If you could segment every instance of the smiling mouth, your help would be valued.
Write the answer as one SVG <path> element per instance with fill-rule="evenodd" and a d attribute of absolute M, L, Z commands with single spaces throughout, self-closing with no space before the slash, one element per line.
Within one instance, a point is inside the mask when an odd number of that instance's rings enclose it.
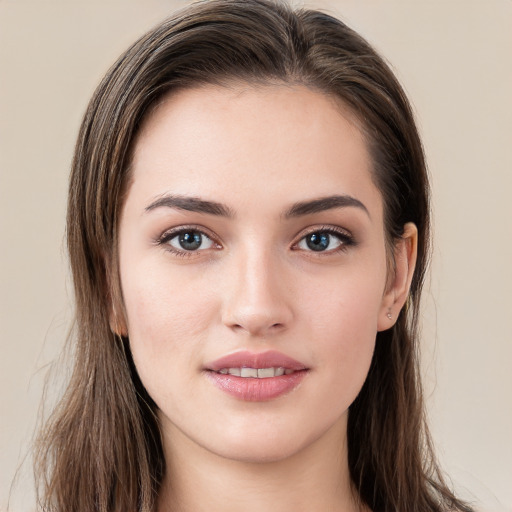
<path fill-rule="evenodd" d="M 250 378 L 263 379 L 277 377 L 290 374 L 295 373 L 295 370 L 282 367 L 259 368 L 241 367 L 234 367 L 232 368 L 222 368 L 216 372 L 223 375 L 230 375 L 245 378 Z"/>

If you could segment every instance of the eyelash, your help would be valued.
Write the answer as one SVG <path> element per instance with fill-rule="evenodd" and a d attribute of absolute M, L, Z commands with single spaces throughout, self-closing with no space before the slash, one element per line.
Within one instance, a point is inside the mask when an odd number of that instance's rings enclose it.
<path fill-rule="evenodd" d="M 194 257 L 201 250 L 179 250 L 170 245 L 170 241 L 179 235 L 193 232 L 205 237 L 210 240 L 217 250 L 222 247 L 208 231 L 201 227 L 200 226 L 182 226 L 166 231 L 154 241 L 157 245 L 162 246 L 169 252 L 178 257 Z M 343 229 L 331 226 L 316 226 L 301 235 L 298 241 L 293 243 L 291 250 L 302 250 L 297 246 L 309 236 L 318 233 L 325 234 L 336 237 L 340 243 L 339 247 L 330 250 L 322 251 L 318 251 L 316 255 L 331 255 L 346 251 L 349 247 L 357 245 L 357 243 L 352 235 Z M 305 251 L 314 254 L 315 250 Z"/>

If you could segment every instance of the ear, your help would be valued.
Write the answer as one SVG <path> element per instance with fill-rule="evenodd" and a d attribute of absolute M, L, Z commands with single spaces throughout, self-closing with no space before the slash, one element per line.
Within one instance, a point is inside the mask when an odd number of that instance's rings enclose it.
<path fill-rule="evenodd" d="M 128 336 L 128 331 L 125 319 L 124 314 L 122 314 L 112 301 L 110 305 L 109 318 L 109 323 L 111 331 L 116 335 L 123 337 Z"/>
<path fill-rule="evenodd" d="M 121 296 L 120 287 L 118 280 L 114 280 L 112 276 L 112 271 L 107 271 L 105 282 L 106 288 L 105 292 L 108 304 L 109 325 L 112 332 L 116 335 L 124 337 L 128 336 L 128 332 L 126 318 L 124 311 L 123 302 Z M 106 268 L 111 269 L 111 266 Z"/>
<path fill-rule="evenodd" d="M 388 280 L 388 284 L 384 295 L 382 301 L 378 319 L 377 331 L 383 331 L 392 327 L 395 323 L 400 311 L 404 305 L 408 295 L 412 280 L 416 263 L 417 253 L 418 232 L 415 224 L 411 223 L 407 223 L 404 227 L 404 232 L 402 236 L 396 243 L 394 249 L 394 268 L 391 275 Z"/>

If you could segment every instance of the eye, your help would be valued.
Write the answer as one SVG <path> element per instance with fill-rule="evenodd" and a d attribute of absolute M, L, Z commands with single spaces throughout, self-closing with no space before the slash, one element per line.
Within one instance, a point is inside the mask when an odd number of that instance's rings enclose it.
<path fill-rule="evenodd" d="M 301 239 L 297 245 L 297 248 L 302 250 L 318 252 L 328 252 L 345 249 L 345 246 L 354 244 L 353 239 L 348 235 L 331 229 L 329 230 L 320 230 L 309 233 Z"/>
<path fill-rule="evenodd" d="M 205 234 L 200 231 L 193 229 L 185 229 L 178 232 L 171 233 L 164 238 L 160 243 L 169 245 L 174 249 L 176 249 L 179 253 L 184 251 L 189 252 L 209 249 L 214 246 L 214 242 Z"/>

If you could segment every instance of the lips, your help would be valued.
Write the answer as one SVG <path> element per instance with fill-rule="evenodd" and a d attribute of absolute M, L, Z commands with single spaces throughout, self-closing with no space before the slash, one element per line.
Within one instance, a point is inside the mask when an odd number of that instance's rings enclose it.
<path fill-rule="evenodd" d="M 276 351 L 269 351 L 261 353 L 254 353 L 246 351 L 242 351 L 218 359 L 206 365 L 205 369 L 206 375 L 215 386 L 229 395 L 244 401 L 266 401 L 274 399 L 291 391 L 298 386 L 308 371 L 306 366 L 290 357 Z"/>

